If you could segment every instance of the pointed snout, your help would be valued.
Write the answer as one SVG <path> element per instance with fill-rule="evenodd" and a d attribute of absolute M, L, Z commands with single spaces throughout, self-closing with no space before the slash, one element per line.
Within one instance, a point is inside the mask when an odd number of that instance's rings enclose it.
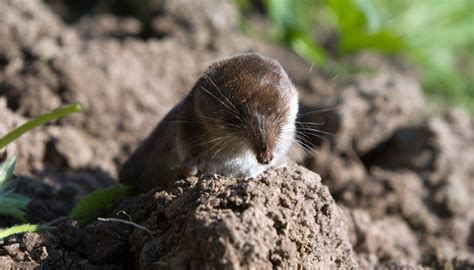
<path fill-rule="evenodd" d="M 265 165 L 269 164 L 273 159 L 273 139 L 274 135 L 273 134 L 272 124 L 263 114 L 258 114 L 256 118 L 254 130 L 254 135 L 255 151 L 257 160 L 259 164 Z"/>
<path fill-rule="evenodd" d="M 265 151 L 263 152 L 258 152 L 257 155 L 257 160 L 259 164 L 265 165 L 269 164 L 272 160 L 273 159 L 273 155 L 271 151 Z"/>

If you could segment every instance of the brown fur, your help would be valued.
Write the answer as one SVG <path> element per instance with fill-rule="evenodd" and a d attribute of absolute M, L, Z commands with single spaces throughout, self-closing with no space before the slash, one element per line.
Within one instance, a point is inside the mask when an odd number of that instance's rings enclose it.
<path fill-rule="evenodd" d="M 125 164 L 121 170 L 120 177 L 121 182 L 137 186 L 141 192 L 155 186 L 166 188 L 176 177 L 177 171 L 170 168 L 188 164 L 197 164 L 201 160 L 212 159 L 218 150 L 231 152 L 233 148 L 248 144 L 256 154 L 259 163 L 266 164 L 273 158 L 271 154 L 273 150 L 282 125 L 285 123 L 289 108 L 288 101 L 295 93 L 287 89 L 294 89 L 281 66 L 275 61 L 257 54 L 245 54 L 215 62 L 208 69 L 198 80 L 186 98 L 172 110 Z M 180 161 L 177 152 L 178 146 L 185 151 L 185 160 Z"/>

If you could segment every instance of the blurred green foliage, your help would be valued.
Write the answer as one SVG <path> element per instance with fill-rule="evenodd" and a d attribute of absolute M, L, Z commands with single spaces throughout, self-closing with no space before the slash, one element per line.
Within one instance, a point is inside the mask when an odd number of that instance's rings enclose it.
<path fill-rule="evenodd" d="M 236 0 L 244 15 L 256 9 L 266 14 L 271 24 L 269 31 L 270 38 L 284 43 L 310 62 L 325 66 L 333 64 L 333 60 L 351 53 L 369 49 L 384 53 L 401 55 L 411 60 L 418 68 L 425 92 L 431 97 L 436 100 L 465 106 L 474 116 L 474 0 L 452 0 L 448 1 L 430 0 L 399 0 L 395 1 L 367 0 Z M 336 36 L 336 44 L 326 44 L 328 32 Z"/>

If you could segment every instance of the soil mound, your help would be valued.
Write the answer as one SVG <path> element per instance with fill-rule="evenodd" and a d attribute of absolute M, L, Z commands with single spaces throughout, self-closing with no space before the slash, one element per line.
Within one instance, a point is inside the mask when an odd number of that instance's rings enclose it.
<path fill-rule="evenodd" d="M 209 175 L 199 178 L 191 178 L 181 181 L 173 190 L 147 194 L 141 197 L 135 207 L 146 210 L 132 209 L 132 213 L 140 213 L 134 219 L 153 231 L 151 235 L 142 230 L 135 230 L 130 239 L 132 250 L 140 268 L 162 267 L 167 268 L 254 268 L 258 269 L 311 267 L 334 268 L 349 268 L 355 265 L 352 255 L 352 250 L 347 233 L 347 227 L 343 213 L 336 205 L 327 188 L 321 184 L 319 176 L 301 167 L 290 167 L 268 172 L 254 179 L 232 179 Z"/>

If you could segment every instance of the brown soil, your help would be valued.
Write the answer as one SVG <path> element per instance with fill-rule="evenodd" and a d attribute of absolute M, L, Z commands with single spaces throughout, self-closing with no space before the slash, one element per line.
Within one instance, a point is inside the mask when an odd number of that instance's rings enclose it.
<path fill-rule="evenodd" d="M 378 266 L 392 269 L 428 266 L 443 269 L 474 269 L 474 198 L 474 126 L 466 112 L 453 108 L 440 117 L 428 114 L 417 80 L 405 65 L 371 54 L 361 54 L 345 60 L 347 65 L 372 70 L 358 75 L 344 75 L 335 79 L 307 63 L 286 49 L 243 35 L 238 28 L 238 14 L 232 2 L 204 0 L 159 1 L 141 20 L 107 14 L 86 18 L 72 11 L 73 1 L 51 1 L 50 7 L 39 0 L 5 0 L 0 4 L 0 135 L 29 118 L 70 102 L 80 101 L 88 110 L 85 114 L 72 116 L 33 131 L 7 148 L 8 154 L 18 154 L 17 174 L 12 183 L 17 191 L 30 197 L 27 213 L 28 222 L 41 223 L 66 215 L 79 198 L 95 189 L 114 184 L 119 166 L 166 112 L 187 93 L 199 73 L 213 60 L 239 52 L 256 51 L 280 61 L 300 91 L 303 122 L 326 122 L 319 129 L 330 134 L 308 135 L 304 142 L 317 150 L 308 152 L 294 151 L 293 159 L 321 176 L 294 165 L 248 180 L 208 176 L 180 180 L 171 190 L 150 192 L 137 198 L 122 199 L 109 217 L 129 219 L 149 229 L 153 233 L 121 223 L 98 221 L 82 227 L 71 221 L 60 223 L 55 233 L 28 233 L 5 238 L 0 246 L 0 269 L 30 268 L 51 269 L 92 269 L 219 268 L 349 268 L 357 265 L 362 269 Z M 0 227 L 14 225 L 14 219 L 1 218 Z"/>
<path fill-rule="evenodd" d="M 213 268 L 239 268 L 264 269 L 279 267 L 286 269 L 300 267 L 338 267 L 349 268 L 355 265 L 344 216 L 331 197 L 327 188 L 321 184 L 319 176 L 301 167 L 293 166 L 266 173 L 254 179 L 231 179 L 209 175 L 199 178 L 191 178 L 181 182 L 173 190 L 154 193 L 142 196 L 129 211 L 137 214 L 131 217 L 153 231 L 152 235 L 137 229 L 130 238 L 132 251 L 140 268 L 161 267 L 174 269 L 179 268 L 189 268 L 196 269 L 203 265 Z"/>

